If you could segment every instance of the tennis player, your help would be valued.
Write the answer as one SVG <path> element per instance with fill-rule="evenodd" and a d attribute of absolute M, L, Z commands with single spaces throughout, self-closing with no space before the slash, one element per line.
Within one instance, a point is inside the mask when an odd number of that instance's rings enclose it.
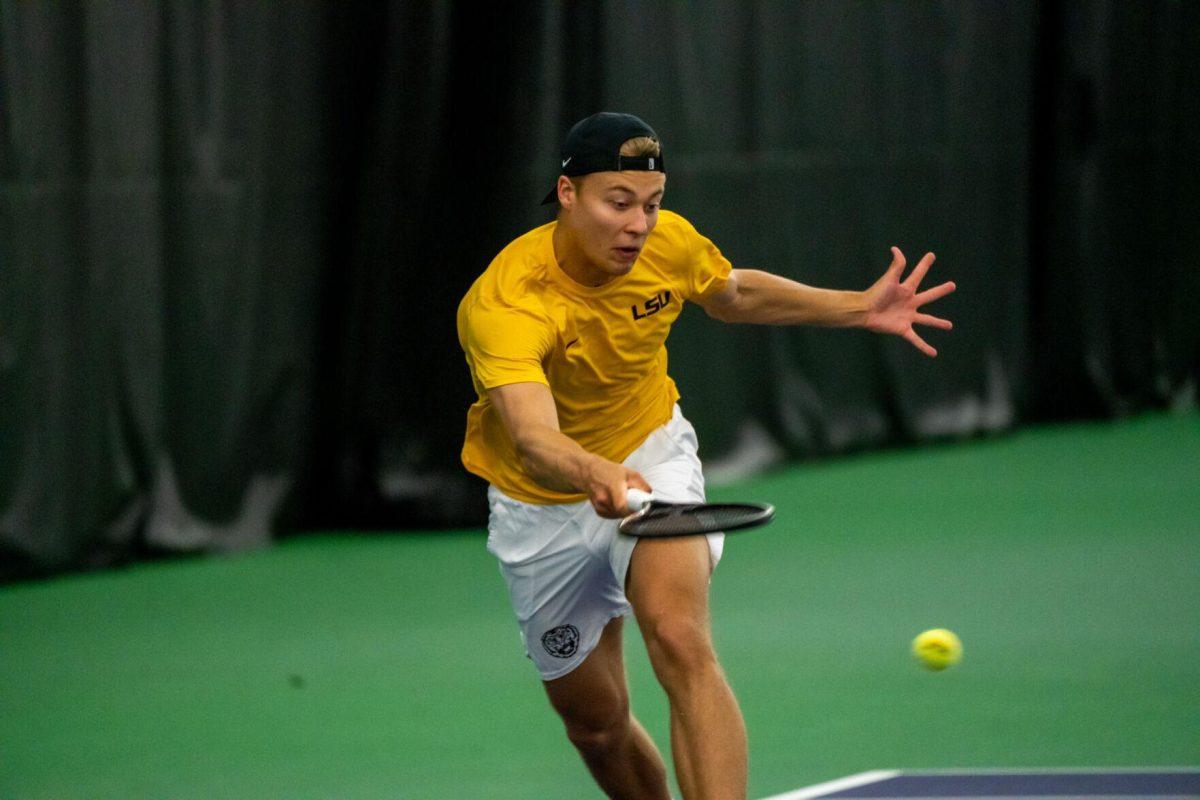
<path fill-rule="evenodd" d="M 505 246 L 466 294 L 458 309 L 457 328 L 479 399 L 469 409 L 462 459 L 467 469 L 490 482 L 489 550 L 499 561 L 527 654 L 539 672 L 552 705 L 593 776 L 609 797 L 669 800 L 665 764 L 656 746 L 630 711 L 622 651 L 622 618 L 634 613 L 653 668 L 669 699 L 672 758 L 683 798 L 744 799 L 747 789 L 747 741 L 743 718 L 712 647 L 708 603 L 710 576 L 722 555 L 723 534 L 648 541 L 618 534 L 616 520 L 627 513 L 626 490 L 632 486 L 669 501 L 704 501 L 704 484 L 694 428 L 680 412 L 678 390 L 667 372 L 665 341 L 685 302 L 694 302 L 721 322 L 855 327 L 902 336 L 929 357 L 937 354 L 913 329 L 914 323 L 949 329 L 951 322 L 921 313 L 920 307 L 955 290 L 954 283 L 917 291 L 935 256 L 927 253 L 904 280 L 905 256 L 893 246 L 891 265 L 876 283 L 863 292 L 815 289 L 766 272 L 736 268 L 684 218 L 661 207 L 666 179 L 663 149 L 653 129 L 629 114 L 600 113 L 576 123 L 564 141 L 557 183 L 544 202 L 558 202 L 557 218 Z"/>

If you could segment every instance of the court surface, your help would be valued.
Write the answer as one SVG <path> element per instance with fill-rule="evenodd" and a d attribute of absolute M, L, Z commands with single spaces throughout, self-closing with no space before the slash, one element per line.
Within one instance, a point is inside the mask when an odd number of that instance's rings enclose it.
<path fill-rule="evenodd" d="M 713 499 L 772 501 L 778 517 L 768 528 L 730 536 L 712 590 L 714 638 L 748 723 L 751 798 L 771 797 L 873 769 L 1173 767 L 1200 761 L 1200 420 L 1194 413 L 1027 429 L 1006 436 L 803 463 L 711 492 Z M 480 530 L 396 533 L 327 532 L 287 539 L 264 551 L 236 556 L 169 560 L 0 588 L 0 799 L 171 798 L 598 800 L 601 796 L 562 733 L 521 647 L 502 581 Z M 626 626 L 626 655 L 633 708 L 665 752 L 668 746 L 667 708 L 633 624 Z M 953 628 L 965 642 L 963 664 L 940 674 L 920 669 L 907 650 L 914 634 L 931 627 Z M 1035 796 L 1007 785 L 998 795 L 938 794 L 928 783 L 878 782 L 877 790 L 932 796 Z"/>
<path fill-rule="evenodd" d="M 1200 772 L 1193 768 L 1155 769 L 1131 769 L 1102 769 L 929 771 L 874 770 L 802 789 L 772 796 L 763 800 L 816 800 L 820 798 L 858 798 L 919 800 L 923 798 L 936 798 L 950 800 L 954 798 L 1048 800 L 1059 798 L 1139 798 L 1143 800 L 1172 800 L 1200 797 Z"/>

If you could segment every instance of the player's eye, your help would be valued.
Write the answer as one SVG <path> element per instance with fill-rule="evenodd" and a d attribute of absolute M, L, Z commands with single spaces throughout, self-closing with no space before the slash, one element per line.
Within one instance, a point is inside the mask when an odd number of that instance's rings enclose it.
<path fill-rule="evenodd" d="M 614 207 L 618 209 L 623 209 L 627 208 L 629 204 L 627 202 L 618 200 L 610 201 Z"/>

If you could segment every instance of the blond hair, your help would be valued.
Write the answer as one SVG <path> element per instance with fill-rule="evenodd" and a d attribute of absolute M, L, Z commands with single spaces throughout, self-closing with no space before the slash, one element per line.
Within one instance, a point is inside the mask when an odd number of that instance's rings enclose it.
<path fill-rule="evenodd" d="M 657 157 L 661 156 L 661 145 L 656 139 L 646 136 L 642 136 L 629 139 L 622 144 L 619 153 L 622 156 L 633 157 Z"/>

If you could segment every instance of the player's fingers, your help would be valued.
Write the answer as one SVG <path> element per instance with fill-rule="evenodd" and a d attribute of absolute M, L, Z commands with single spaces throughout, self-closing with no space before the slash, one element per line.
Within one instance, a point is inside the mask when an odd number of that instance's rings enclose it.
<path fill-rule="evenodd" d="M 953 325 L 950 320 L 945 319 L 926 314 L 917 314 L 914 318 L 915 322 L 920 324 L 947 330 L 952 329 Z"/>
<path fill-rule="evenodd" d="M 937 257 L 931 252 L 925 254 L 905 281 L 905 285 L 914 289 L 919 285 L 934 262 Z"/>
<path fill-rule="evenodd" d="M 918 306 L 937 300 L 955 291 L 957 285 L 953 282 L 947 282 L 938 286 L 916 294 L 914 298 Z"/>
<path fill-rule="evenodd" d="M 612 495 L 607 489 L 602 488 L 593 491 L 590 496 L 590 500 L 597 515 L 603 518 L 617 518 L 623 515 L 618 513 L 616 504 Z M 624 504 L 624 497 L 620 498 L 621 508 Z"/>
<path fill-rule="evenodd" d="M 609 503 L 599 504 L 593 503 L 593 506 L 598 516 L 608 519 L 620 519 L 629 513 L 623 506 L 619 508 L 615 507 Z"/>
<path fill-rule="evenodd" d="M 898 247 L 892 246 L 890 249 L 893 255 L 893 259 L 887 270 L 887 275 L 897 278 L 901 275 L 906 265 L 905 257 Z"/>
<path fill-rule="evenodd" d="M 624 485 L 615 485 L 611 491 L 611 507 L 614 512 L 625 512 L 627 505 L 627 500 L 626 489 Z"/>
<path fill-rule="evenodd" d="M 647 492 L 652 492 L 652 488 L 645 479 L 639 472 L 632 470 L 628 470 L 626 477 L 626 486 L 629 488 L 635 488 Z"/>
<path fill-rule="evenodd" d="M 923 353 L 931 358 L 937 356 L 937 351 L 922 339 L 920 336 L 910 329 L 903 337 Z"/>

